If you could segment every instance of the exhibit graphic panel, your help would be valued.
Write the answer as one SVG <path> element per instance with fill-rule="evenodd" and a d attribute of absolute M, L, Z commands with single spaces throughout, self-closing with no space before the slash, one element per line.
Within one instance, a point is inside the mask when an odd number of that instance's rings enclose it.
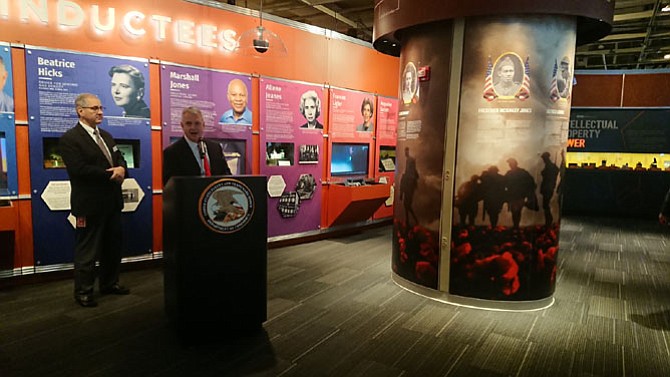
<path fill-rule="evenodd" d="M 393 203 L 395 187 L 396 153 L 396 146 L 399 102 L 397 98 L 377 96 L 376 147 L 376 155 L 375 159 L 377 167 L 375 171 L 375 181 L 392 185 L 391 190 L 391 197 L 376 212 L 373 217 L 376 219 L 393 217 Z"/>
<path fill-rule="evenodd" d="M 593 109 L 575 108 L 571 110 L 570 119 L 567 152 L 605 152 L 628 153 L 668 153 L 670 149 L 670 128 L 667 123 L 670 118 L 670 109 L 664 108 L 657 109 L 651 108 L 609 108 Z"/>
<path fill-rule="evenodd" d="M 559 210 L 560 183 L 568 128 L 575 42 L 575 19 L 550 16 L 521 17 L 496 17 L 467 20 L 464 44 L 461 96 L 459 111 L 450 261 L 449 293 L 465 297 L 505 301 L 522 301 L 537 300 L 549 297 L 554 291 L 560 217 Z"/>
<path fill-rule="evenodd" d="M 341 89 L 330 88 L 329 125 L 329 134 L 332 140 L 344 140 L 366 142 L 371 141 L 375 133 L 375 120 L 376 116 L 375 101 L 375 96 L 370 93 Z"/>
<path fill-rule="evenodd" d="M 437 49 L 433 46 L 448 46 L 452 37 L 450 28 L 444 27 L 439 29 L 423 30 L 411 35 L 403 46 L 400 63 L 401 75 L 401 90 L 398 114 L 396 155 L 395 168 L 397 173 L 394 206 L 392 268 L 397 275 L 409 281 L 431 289 L 437 289 L 440 251 L 440 222 L 442 203 L 442 187 L 445 149 L 446 103 L 450 66 L 450 52 L 448 48 Z M 419 81 L 417 75 L 419 61 L 434 67 L 429 84 Z"/>
<path fill-rule="evenodd" d="M 261 158 L 261 174 L 271 178 L 269 182 L 284 182 L 285 187 L 281 194 L 276 191 L 282 184 L 273 184 L 268 192 L 268 233 L 270 237 L 320 229 L 322 185 L 323 139 L 322 106 L 327 106 L 323 101 L 325 92 L 322 86 L 289 81 L 261 78 L 260 83 L 260 137 L 261 151 L 265 151 L 265 158 Z"/>
<path fill-rule="evenodd" d="M 376 139 L 378 144 L 387 145 L 396 145 L 398 122 L 398 116 L 399 102 L 397 98 L 379 96 L 377 100 L 377 114 L 376 118 L 377 130 Z"/>
<path fill-rule="evenodd" d="M 232 175 L 251 174 L 251 145 L 253 116 L 252 111 L 251 76 L 228 72 L 187 66 L 163 64 L 161 68 L 161 91 L 163 122 L 163 149 L 183 135 L 180 124 L 182 109 L 192 106 L 201 110 L 205 126 L 204 137 L 218 141 L 221 145 Z"/>
<path fill-rule="evenodd" d="M 14 110 L 13 87 L 12 64 L 9 44 L 8 45 L 0 41 L 0 198 L 15 198 L 18 194 L 18 189 L 16 159 L 16 139 L 14 119 Z"/>
<path fill-rule="evenodd" d="M 122 216 L 124 237 L 123 256 L 132 256 L 150 253 L 152 249 L 152 200 L 136 200 L 151 191 L 151 142 L 149 80 L 149 65 L 146 59 L 125 58 L 36 48 L 25 49 L 28 105 L 33 224 L 33 234 L 35 249 L 35 265 L 40 266 L 72 262 L 74 231 L 67 219 L 69 208 L 61 204 L 51 209 L 43 197 L 52 200 L 53 182 L 68 181 L 68 176 L 57 146 L 60 136 L 78 123 L 74 102 L 80 93 L 91 93 L 98 96 L 104 108 L 104 117 L 100 127 L 111 133 L 128 164 L 128 178 L 134 179 L 137 185 L 132 187 L 133 193 L 124 188 L 124 203 L 129 201 L 134 210 L 127 212 Z M 59 248 L 52 248 L 55 243 Z"/>
<path fill-rule="evenodd" d="M 4 42 L 0 42 L 0 113 L 14 113 L 13 82 L 11 53 L 9 45 Z"/>

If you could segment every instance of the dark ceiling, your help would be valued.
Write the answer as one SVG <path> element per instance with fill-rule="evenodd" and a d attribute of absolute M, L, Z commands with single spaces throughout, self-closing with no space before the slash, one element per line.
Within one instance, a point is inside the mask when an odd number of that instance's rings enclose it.
<path fill-rule="evenodd" d="M 577 47 L 576 54 L 576 69 L 616 70 L 670 68 L 670 0 L 616 0 L 615 5 L 614 27 L 610 34 L 597 42 Z M 263 12 L 272 15 L 331 30 L 371 43 L 373 19 L 374 0 L 263 0 Z M 259 11 L 261 0 L 218 0 L 219 3 L 226 3 Z"/>

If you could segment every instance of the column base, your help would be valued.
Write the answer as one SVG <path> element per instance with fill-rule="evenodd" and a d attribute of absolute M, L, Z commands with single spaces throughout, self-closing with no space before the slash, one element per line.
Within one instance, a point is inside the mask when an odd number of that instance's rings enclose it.
<path fill-rule="evenodd" d="M 508 301 L 488 300 L 452 295 L 448 293 L 431 289 L 425 287 L 411 282 L 393 273 L 392 278 L 395 283 L 402 288 L 415 294 L 440 302 L 453 305 L 477 309 L 496 311 L 510 311 L 519 312 L 543 310 L 553 305 L 555 300 L 552 296 L 543 299 L 530 301 Z"/>

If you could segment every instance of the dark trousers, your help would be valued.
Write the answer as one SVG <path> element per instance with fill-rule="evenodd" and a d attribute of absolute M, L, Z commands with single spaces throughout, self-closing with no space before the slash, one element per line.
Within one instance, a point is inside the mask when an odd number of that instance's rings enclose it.
<path fill-rule="evenodd" d="M 75 294 L 89 294 L 93 292 L 96 275 L 95 262 L 99 260 L 99 285 L 102 290 L 118 282 L 121 257 L 122 240 L 121 217 L 121 212 L 115 212 L 106 215 L 86 218 L 86 227 L 76 227 L 76 241 L 74 255 Z"/>

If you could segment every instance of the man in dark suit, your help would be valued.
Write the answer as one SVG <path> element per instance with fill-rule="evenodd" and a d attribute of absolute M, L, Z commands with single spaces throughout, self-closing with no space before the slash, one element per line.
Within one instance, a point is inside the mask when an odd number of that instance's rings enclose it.
<path fill-rule="evenodd" d="M 205 125 L 201 111 L 195 107 L 187 107 L 182 112 L 181 127 L 185 136 L 167 147 L 163 152 L 163 184 L 166 185 L 171 176 L 176 176 L 232 175 L 224 156 L 221 145 L 215 141 L 203 139 L 203 134 Z"/>
<path fill-rule="evenodd" d="M 76 240 L 74 254 L 74 290 L 75 300 L 83 307 L 97 307 L 93 292 L 96 275 L 95 265 L 96 259 L 100 262 L 99 285 L 101 294 L 129 294 L 129 289 L 119 284 L 119 274 L 122 244 L 121 213 L 123 202 L 121 185 L 127 174 L 127 166 L 111 135 L 98 127 L 103 118 L 103 108 L 98 97 L 89 93 L 78 95 L 74 103 L 79 119 L 79 123 L 62 135 L 59 145 L 60 151 L 70 179 L 71 189 L 70 201 L 72 215 L 76 217 Z"/>

